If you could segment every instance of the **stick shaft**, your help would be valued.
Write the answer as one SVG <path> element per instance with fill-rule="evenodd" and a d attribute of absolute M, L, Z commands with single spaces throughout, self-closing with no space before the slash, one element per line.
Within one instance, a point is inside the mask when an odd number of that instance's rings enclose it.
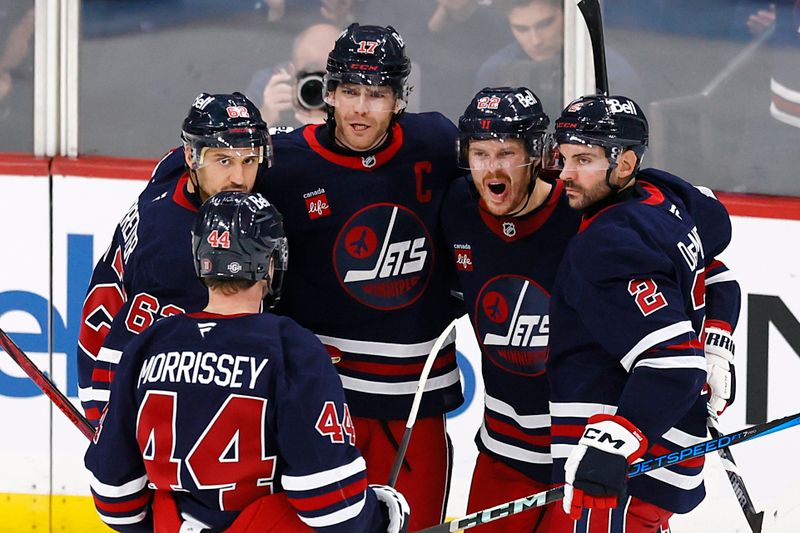
<path fill-rule="evenodd" d="M 37 386 L 67 417 L 89 440 L 93 439 L 95 432 L 94 428 L 70 401 L 12 340 L 4 331 L 0 328 L 0 345 L 30 378 Z"/>
<path fill-rule="evenodd" d="M 786 429 L 800 424 L 800 412 L 783 418 L 757 425 L 726 435 L 704 441 L 696 445 L 665 454 L 648 460 L 635 463 L 629 467 L 628 476 L 633 477 L 664 467 L 672 465 L 750 440 Z M 447 533 L 467 529 L 557 501 L 563 499 L 563 485 L 552 489 L 504 503 L 460 518 L 421 530 L 415 533 Z"/>

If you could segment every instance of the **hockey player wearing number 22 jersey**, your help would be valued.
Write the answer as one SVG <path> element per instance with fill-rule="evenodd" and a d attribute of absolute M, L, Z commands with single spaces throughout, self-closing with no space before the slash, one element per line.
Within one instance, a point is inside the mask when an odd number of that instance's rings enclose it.
<path fill-rule="evenodd" d="M 552 476 L 549 394 L 546 370 L 548 338 L 552 325 L 548 309 L 553 284 L 569 240 L 578 232 L 581 215 L 568 206 L 563 180 L 547 181 L 540 176 L 542 144 L 548 121 L 536 97 L 528 88 L 487 88 L 477 93 L 459 121 L 460 164 L 472 170 L 468 178 L 455 180 L 447 193 L 441 222 L 482 356 L 481 364 L 485 391 L 484 422 L 476 437 L 479 454 L 469 495 L 468 513 L 549 488 Z M 739 289 L 722 263 L 709 261 L 708 308 L 718 322 L 735 326 L 739 307 Z M 682 179 L 659 171 L 647 170 L 640 175 L 691 212 L 703 212 L 716 202 Z M 479 527 L 478 531 L 548 531 L 547 506 Z M 699 222 L 713 225 L 718 222 L 712 218 Z"/>
<path fill-rule="evenodd" d="M 339 379 L 328 355 L 315 336 L 290 319 L 259 312 L 265 294 L 279 295 L 281 278 L 274 274 L 286 269 L 288 255 L 279 212 L 259 195 L 224 191 L 208 200 L 201 208 L 193 232 L 196 270 L 208 286 L 209 303 L 205 310 L 162 319 L 127 344 L 113 382 L 111 399 L 84 462 L 91 473 L 91 489 L 98 512 L 105 523 L 122 532 L 184 533 L 205 530 L 233 533 L 377 532 L 399 533 L 405 529 L 409 511 L 401 494 L 386 486 L 367 486 L 365 463 L 355 446 L 355 432 Z"/>
<path fill-rule="evenodd" d="M 655 532 L 667 524 L 670 514 L 690 512 L 705 497 L 701 458 L 651 472 L 626 482 L 628 465 L 640 457 L 659 455 L 700 442 L 706 438 L 707 395 L 702 393 L 707 375 L 702 340 L 706 308 L 706 272 L 719 268 L 708 260 L 722 252 L 730 240 L 730 222 L 724 207 L 713 198 L 695 198 L 690 202 L 652 184 L 657 179 L 675 182 L 676 178 L 657 170 L 637 171 L 647 143 L 647 122 L 640 107 L 623 96 L 589 96 L 570 103 L 556 123 L 554 138 L 569 205 L 583 213 L 580 228 L 569 244 L 555 281 L 550 306 L 550 356 L 547 367 L 550 391 L 555 482 L 566 482 L 563 511 L 554 516 L 551 531 Z"/>
<path fill-rule="evenodd" d="M 275 136 L 276 163 L 260 191 L 283 213 L 292 250 L 292 269 L 287 277 L 285 290 L 276 312 L 287 315 L 316 334 L 331 352 L 344 387 L 371 482 L 387 482 L 426 358 L 443 329 L 455 318 L 457 303 L 450 295 L 438 223 L 444 192 L 458 172 L 453 151 L 456 129 L 441 113 L 402 113 L 407 93 L 406 79 L 411 68 L 402 39 L 393 28 L 353 24 L 339 36 L 329 56 L 325 97 L 331 109 L 326 123 Z M 417 530 L 442 522 L 450 468 L 444 415 L 463 401 L 452 334 L 438 356 L 428 378 L 414 430 L 397 483 L 412 507 L 411 528 Z"/>

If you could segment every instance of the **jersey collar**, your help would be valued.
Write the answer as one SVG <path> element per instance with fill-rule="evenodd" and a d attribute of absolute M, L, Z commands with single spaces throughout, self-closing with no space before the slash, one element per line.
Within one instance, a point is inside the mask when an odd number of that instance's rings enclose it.
<path fill-rule="evenodd" d="M 665 197 L 659 189 L 650 183 L 642 180 L 637 180 L 637 183 L 633 186 L 628 194 L 620 195 L 610 204 L 589 216 L 584 213 L 577 233 L 581 233 L 604 212 L 629 200 L 635 201 L 647 205 L 659 205 L 665 201 Z"/>
<path fill-rule="evenodd" d="M 512 242 L 526 237 L 534 233 L 549 219 L 556 207 L 564 189 L 563 181 L 556 180 L 544 202 L 530 212 L 522 216 L 513 217 L 492 215 L 487 209 L 484 201 L 479 198 L 478 207 L 478 212 L 485 225 L 500 238 L 506 242 Z"/>
<path fill-rule="evenodd" d="M 311 149 L 326 160 L 335 164 L 352 169 L 366 171 L 373 171 L 388 162 L 399 150 L 402 146 L 403 140 L 403 131 L 399 123 L 395 121 L 392 126 L 390 142 L 379 151 L 363 157 L 358 155 L 350 155 L 337 152 L 323 145 L 318 138 L 318 134 L 326 134 L 321 129 L 324 125 L 319 124 L 306 126 L 302 131 L 303 136 Z"/>
<path fill-rule="evenodd" d="M 188 183 L 189 177 L 188 173 L 184 173 L 178 180 L 172 196 L 173 201 L 180 206 L 194 213 L 195 213 L 199 210 L 200 204 L 199 200 L 196 195 L 189 192 L 188 189 Z"/>

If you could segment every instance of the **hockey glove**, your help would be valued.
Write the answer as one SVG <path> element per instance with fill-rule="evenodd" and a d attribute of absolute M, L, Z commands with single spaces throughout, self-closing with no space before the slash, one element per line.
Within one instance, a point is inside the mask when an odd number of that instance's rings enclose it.
<path fill-rule="evenodd" d="M 570 454 L 565 465 L 565 477 L 566 481 L 564 498 L 562 502 L 564 512 L 574 520 L 578 520 L 584 508 L 605 509 L 616 507 L 619 499 L 623 499 L 626 494 L 628 465 L 644 454 L 648 446 L 647 439 L 633 424 L 623 417 L 602 414 L 590 417 L 577 446 Z"/>
<path fill-rule="evenodd" d="M 721 328 L 707 327 L 705 331 L 705 353 L 707 372 L 707 385 L 710 392 L 709 404 L 717 415 L 721 415 L 727 406 L 733 403 L 735 396 L 735 376 L 733 362 L 735 347 L 731 333 Z"/>
<path fill-rule="evenodd" d="M 387 533 L 407 533 L 408 529 L 410 513 L 410 508 L 404 496 L 395 489 L 386 485 L 370 485 L 378 500 L 386 507 L 388 519 Z"/>

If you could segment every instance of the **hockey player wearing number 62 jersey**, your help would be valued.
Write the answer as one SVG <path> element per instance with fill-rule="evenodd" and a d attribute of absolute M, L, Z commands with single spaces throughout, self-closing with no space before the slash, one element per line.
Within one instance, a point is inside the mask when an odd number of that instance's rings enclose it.
<path fill-rule="evenodd" d="M 702 458 L 659 469 L 627 482 L 627 468 L 633 461 L 699 443 L 705 439 L 708 395 L 704 393 L 707 363 L 702 341 L 706 307 L 705 290 L 719 267 L 710 260 L 723 251 L 730 240 L 731 224 L 724 207 L 710 194 L 690 201 L 652 182 L 680 183 L 678 178 L 654 169 L 638 170 L 648 142 L 648 125 L 640 106 L 624 96 L 586 96 L 571 103 L 556 122 L 551 162 L 557 162 L 570 206 L 582 213 L 581 225 L 568 246 L 555 283 L 550 305 L 550 354 L 547 368 L 550 390 L 555 482 L 566 482 L 563 510 L 552 515 L 550 530 L 559 533 L 579 530 L 618 533 L 654 533 L 667 526 L 670 515 L 691 511 L 704 497 Z M 738 314 L 738 291 L 729 303 L 736 312 L 727 322 L 732 327 Z M 721 331 L 723 319 L 714 324 Z"/>
<path fill-rule="evenodd" d="M 402 495 L 390 487 L 367 484 L 365 463 L 357 449 L 355 431 L 340 381 L 325 349 L 314 335 L 290 319 L 260 312 L 264 296 L 280 294 L 280 275 L 287 265 L 288 251 L 279 212 L 260 195 L 224 191 L 208 200 L 200 209 L 192 236 L 196 273 L 207 286 L 209 304 L 204 310 L 162 319 L 126 345 L 112 388 L 113 392 L 93 443 L 86 452 L 85 463 L 91 474 L 91 488 L 98 513 L 106 524 L 121 532 L 225 531 L 229 533 L 377 532 L 405 532 L 409 510 Z"/>

